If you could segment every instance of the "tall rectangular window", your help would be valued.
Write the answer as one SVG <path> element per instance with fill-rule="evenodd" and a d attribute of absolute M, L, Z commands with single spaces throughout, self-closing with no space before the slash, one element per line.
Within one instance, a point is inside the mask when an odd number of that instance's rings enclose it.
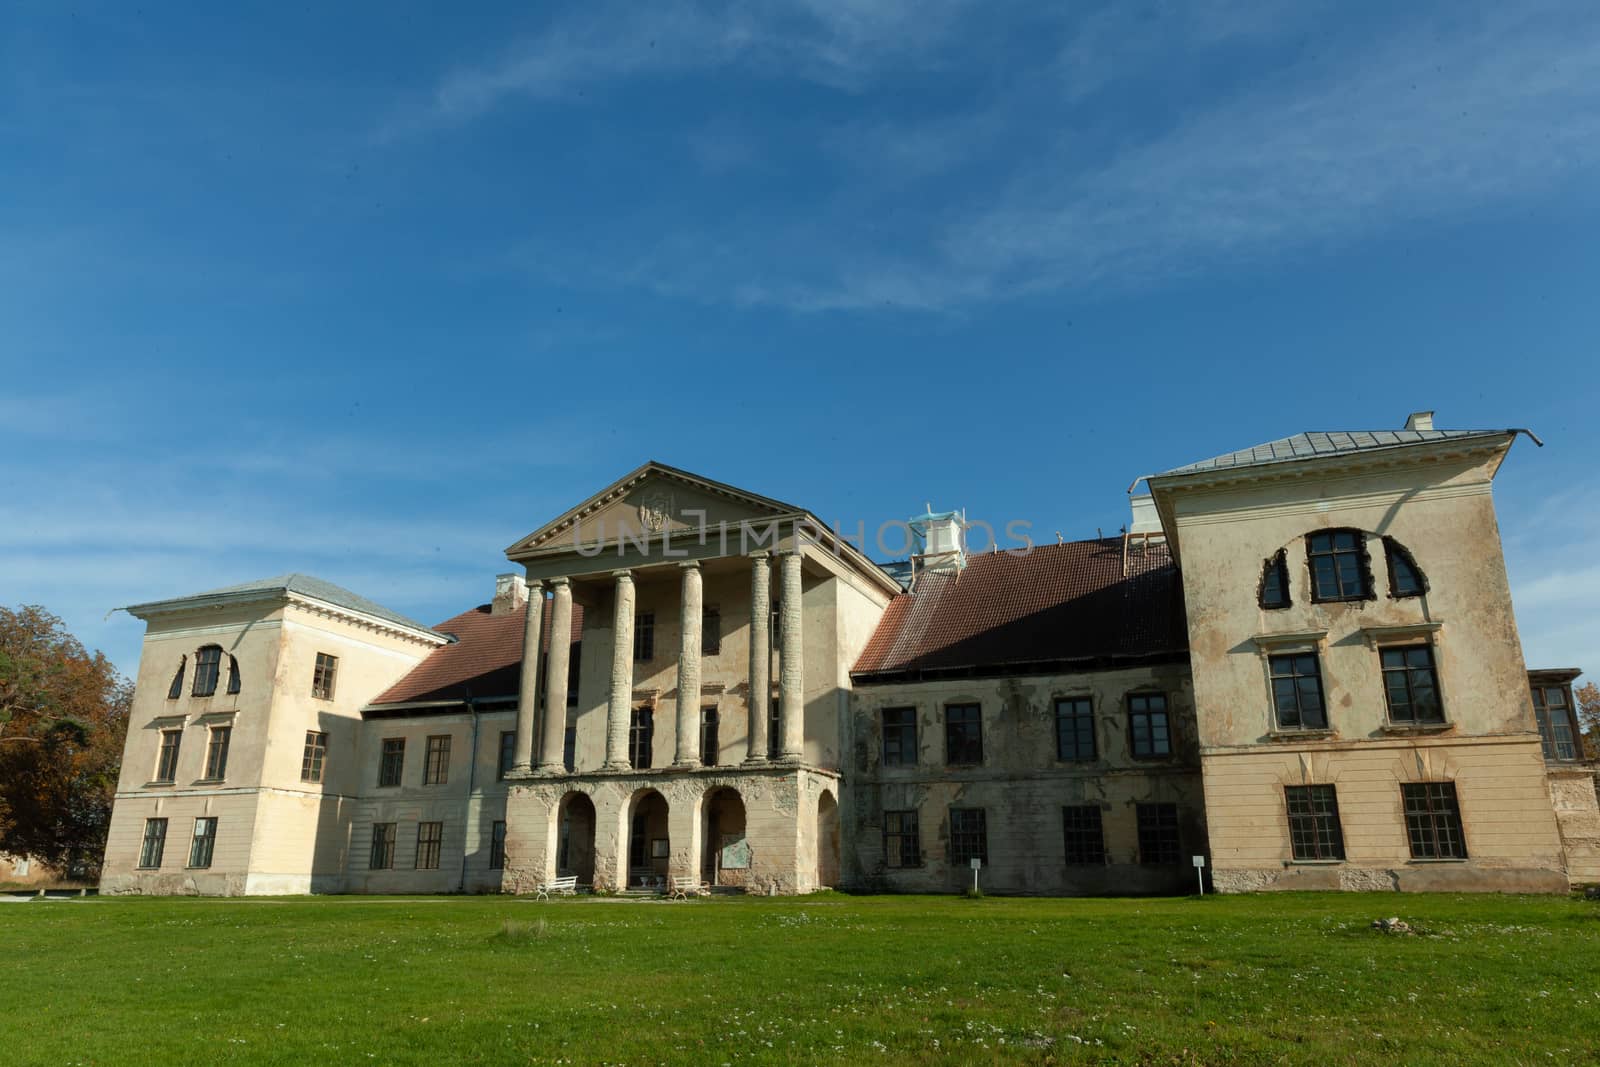
<path fill-rule="evenodd" d="M 314 671 L 312 694 L 315 698 L 331 700 L 334 696 L 338 661 L 337 657 L 323 653 L 317 653 Z"/>
<path fill-rule="evenodd" d="M 489 862 L 489 870 L 500 870 L 505 867 L 506 849 L 506 821 L 496 821 L 492 823 Z"/>
<path fill-rule="evenodd" d="M 1269 656 L 1269 667 L 1278 730 L 1319 730 L 1328 728 L 1318 657 L 1313 651 Z"/>
<path fill-rule="evenodd" d="M 1093 761 L 1096 757 L 1095 731 L 1091 699 L 1079 698 L 1058 699 L 1055 703 L 1057 759 L 1067 761 Z"/>
<path fill-rule="evenodd" d="M 1171 803 L 1142 803 L 1137 805 L 1138 830 L 1140 862 L 1144 864 L 1169 864 L 1179 862 L 1182 858 L 1177 809 L 1176 805 Z"/>
<path fill-rule="evenodd" d="M 369 869 L 393 869 L 394 859 L 396 836 L 396 824 L 392 822 L 373 824 L 369 857 Z"/>
<path fill-rule="evenodd" d="M 415 863 L 415 870 L 435 870 L 439 868 L 442 842 L 443 822 L 419 822 Z"/>
<path fill-rule="evenodd" d="M 701 651 L 701 655 L 716 655 L 720 653 L 721 641 L 721 620 L 719 607 L 710 606 L 703 609 Z"/>
<path fill-rule="evenodd" d="M 919 834 L 918 813 L 914 810 L 884 811 L 884 847 L 886 867 L 894 869 L 914 868 L 922 866 Z"/>
<path fill-rule="evenodd" d="M 229 655 L 229 669 L 226 693 L 230 695 L 238 695 L 241 690 L 241 682 L 239 665 L 236 657 Z"/>
<path fill-rule="evenodd" d="M 986 813 L 982 808 L 952 808 L 950 810 L 951 843 L 950 860 L 953 867 L 966 867 L 974 857 L 986 866 L 988 862 L 987 850 Z"/>
<path fill-rule="evenodd" d="M 634 632 L 634 659 L 638 662 L 648 662 L 654 658 L 654 627 L 655 621 L 653 612 L 641 612 L 636 616 Z"/>
<path fill-rule="evenodd" d="M 171 783 L 175 780 L 182 735 L 180 729 L 170 729 L 161 731 L 161 741 L 156 772 L 154 781 L 162 783 Z"/>
<path fill-rule="evenodd" d="M 1286 801 L 1293 859 L 1301 861 L 1343 860 L 1345 855 L 1335 787 L 1331 785 L 1285 786 Z"/>
<path fill-rule="evenodd" d="M 1438 723 L 1444 721 L 1431 645 L 1383 648 L 1380 654 L 1388 714 L 1392 722 Z"/>
<path fill-rule="evenodd" d="M 194 679 L 192 691 L 192 695 L 198 697 L 208 697 L 214 695 L 219 679 L 222 650 L 218 645 L 208 645 L 199 649 L 196 654 Z"/>
<path fill-rule="evenodd" d="M 1141 759 L 1165 758 L 1172 754 L 1170 726 L 1165 695 L 1160 693 L 1136 693 L 1128 696 L 1130 750 L 1133 757 Z"/>
<path fill-rule="evenodd" d="M 195 819 L 188 868 L 209 868 L 212 863 L 215 835 L 218 820 L 214 817 L 201 817 Z"/>
<path fill-rule="evenodd" d="M 918 763 L 916 709 L 912 707 L 884 708 L 881 713 L 882 723 L 882 754 L 881 761 L 884 766 L 914 766 Z"/>
<path fill-rule="evenodd" d="M 981 706 L 976 704 L 952 704 L 945 707 L 947 754 L 947 765 L 977 765 L 983 763 L 983 747 L 981 713 Z"/>
<path fill-rule="evenodd" d="M 1312 578 L 1312 600 L 1318 602 L 1370 599 L 1371 594 L 1371 576 L 1365 548 L 1365 535 L 1359 530 L 1344 529 L 1327 531 L 1307 536 L 1308 557 Z"/>
<path fill-rule="evenodd" d="M 319 783 L 323 781 L 328 736 L 325 732 L 306 731 L 302 762 L 302 782 Z"/>
<path fill-rule="evenodd" d="M 396 787 L 401 786 L 402 780 L 406 742 L 404 738 L 384 738 L 382 743 L 378 783 L 378 787 Z"/>
<path fill-rule="evenodd" d="M 1068 865 L 1104 865 L 1105 854 L 1101 808 L 1097 805 L 1079 805 L 1063 807 L 1063 820 L 1065 860 Z"/>
<path fill-rule="evenodd" d="M 515 746 L 516 736 L 515 731 L 501 731 L 499 735 L 499 745 L 497 767 L 497 780 L 504 780 L 512 769 L 515 758 Z M 545 713 L 549 714 L 548 708 Z"/>
<path fill-rule="evenodd" d="M 1572 761 L 1578 759 L 1577 733 L 1565 686 L 1534 686 L 1531 692 L 1545 760 Z"/>
<path fill-rule="evenodd" d="M 629 757 L 631 766 L 635 769 L 648 769 L 652 766 L 653 752 L 653 709 L 649 707 L 633 708 L 631 718 L 629 740 Z"/>
<path fill-rule="evenodd" d="M 427 738 L 423 785 L 442 785 L 447 783 L 452 739 L 450 735 L 434 735 Z"/>
<path fill-rule="evenodd" d="M 781 702 L 777 699 L 771 699 L 769 709 L 768 744 L 768 760 L 775 760 L 779 758 L 782 746 L 781 725 Z"/>
<path fill-rule="evenodd" d="M 225 778 L 228 753 L 231 736 L 231 726 L 215 726 L 210 729 L 204 778 L 208 780 L 219 781 Z"/>
<path fill-rule="evenodd" d="M 563 763 L 566 771 L 570 773 L 576 771 L 576 761 L 575 757 L 576 745 L 576 725 L 570 724 L 565 727 L 563 743 Z"/>
<path fill-rule="evenodd" d="M 1419 859 L 1466 859 L 1467 853 L 1454 782 L 1423 782 L 1419 783 L 1404 783 L 1401 787 L 1411 855 Z"/>
<path fill-rule="evenodd" d="M 714 706 L 702 708 L 700 720 L 700 759 L 703 766 L 714 766 L 718 764 L 720 755 L 719 735 L 719 718 L 718 709 Z"/>
<path fill-rule="evenodd" d="M 146 818 L 140 854 L 139 865 L 140 869 L 156 869 L 161 866 L 164 850 L 164 845 L 168 822 L 166 818 Z"/>

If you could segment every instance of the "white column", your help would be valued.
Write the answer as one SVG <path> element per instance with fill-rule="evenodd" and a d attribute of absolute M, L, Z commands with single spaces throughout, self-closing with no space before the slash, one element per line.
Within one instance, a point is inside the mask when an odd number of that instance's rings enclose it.
<path fill-rule="evenodd" d="M 764 764 L 768 762 L 768 726 L 769 722 L 771 645 L 770 636 L 770 566 L 767 552 L 757 552 L 752 557 L 751 608 L 749 634 L 749 687 L 747 709 L 747 730 L 748 748 L 745 764 Z"/>
<path fill-rule="evenodd" d="M 528 588 L 517 716 L 515 722 L 515 741 L 512 776 L 520 776 L 530 772 L 534 745 L 534 732 L 538 690 L 542 616 L 544 603 L 543 586 L 539 581 L 528 582 Z"/>
<path fill-rule="evenodd" d="M 572 596 L 570 582 L 564 577 L 552 581 L 553 588 L 544 711 L 537 770 L 544 774 L 564 773 L 563 755 L 567 712 L 572 614 Z"/>
<path fill-rule="evenodd" d="M 674 767 L 698 766 L 700 761 L 696 743 L 701 687 L 701 660 L 703 592 L 700 565 L 696 560 L 679 564 L 682 574 L 680 629 L 681 645 L 678 665 L 676 749 Z"/>
<path fill-rule="evenodd" d="M 616 581 L 613 635 L 613 653 L 607 725 L 605 770 L 620 770 L 629 769 L 628 749 L 633 683 L 635 591 L 631 571 L 622 569 L 612 572 Z"/>
<path fill-rule="evenodd" d="M 802 595 L 802 557 L 797 549 L 781 556 L 781 576 L 782 594 L 780 622 L 780 736 L 779 761 L 787 763 L 799 763 L 803 756 L 804 708 L 804 676 L 801 603 Z"/>

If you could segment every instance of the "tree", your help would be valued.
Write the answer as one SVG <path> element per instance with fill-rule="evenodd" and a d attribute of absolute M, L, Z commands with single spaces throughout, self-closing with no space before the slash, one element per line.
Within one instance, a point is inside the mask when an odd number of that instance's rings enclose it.
<path fill-rule="evenodd" d="M 102 855 L 133 690 L 101 652 L 89 653 L 57 617 L 40 606 L 28 605 L 14 610 L 0 606 L 0 851 L 30 856 L 59 869 L 94 871 Z"/>
<path fill-rule="evenodd" d="M 1582 735 L 1584 757 L 1591 760 L 1600 759 L 1600 686 L 1592 681 L 1578 688 L 1575 694 L 1579 724 Z"/>

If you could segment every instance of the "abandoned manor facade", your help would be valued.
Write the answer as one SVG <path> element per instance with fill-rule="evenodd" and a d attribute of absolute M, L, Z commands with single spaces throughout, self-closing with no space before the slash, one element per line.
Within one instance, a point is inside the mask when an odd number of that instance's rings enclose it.
<path fill-rule="evenodd" d="M 1569 668 L 1528 669 L 1517 632 L 1491 487 L 1520 430 L 1439 430 L 1420 412 L 1400 430 L 1301 434 L 1146 477 L 1124 533 L 1088 541 L 1000 544 L 973 536 L 961 513 L 927 511 L 909 521 L 905 559 L 874 563 L 863 544 L 804 509 L 652 461 L 511 545 L 490 601 L 430 627 L 317 577 L 293 574 L 127 608 L 147 625 L 100 887 L 104 892 L 203 894 L 529 892 L 558 883 L 611 891 L 958 891 L 977 878 L 985 891 L 1052 895 L 1193 892 L 1197 867 L 1217 891 L 1281 889 L 1560 891 L 1600 880 L 1600 818 L 1594 765 L 1583 762 Z"/>

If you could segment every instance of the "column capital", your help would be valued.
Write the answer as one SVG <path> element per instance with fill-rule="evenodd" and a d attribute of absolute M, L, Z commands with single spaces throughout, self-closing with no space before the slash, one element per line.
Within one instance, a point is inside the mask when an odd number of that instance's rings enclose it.
<path fill-rule="evenodd" d="M 748 558 L 754 561 L 757 560 L 764 561 L 769 559 L 773 555 L 771 551 L 764 549 L 760 549 L 748 554 Z"/>
<path fill-rule="evenodd" d="M 564 575 L 546 580 L 551 588 L 560 588 L 570 586 L 570 579 Z M 544 581 L 539 584 L 544 584 Z"/>
<path fill-rule="evenodd" d="M 776 550 L 775 554 L 781 557 L 803 557 L 804 554 L 802 546 L 795 545 Z"/>
<path fill-rule="evenodd" d="M 631 569 L 624 568 L 611 571 L 611 576 L 619 582 L 632 582 L 633 571 Z"/>
<path fill-rule="evenodd" d="M 696 570 L 700 569 L 701 565 L 700 561 L 696 560 L 689 560 L 678 563 L 679 568 L 685 570 Z"/>

